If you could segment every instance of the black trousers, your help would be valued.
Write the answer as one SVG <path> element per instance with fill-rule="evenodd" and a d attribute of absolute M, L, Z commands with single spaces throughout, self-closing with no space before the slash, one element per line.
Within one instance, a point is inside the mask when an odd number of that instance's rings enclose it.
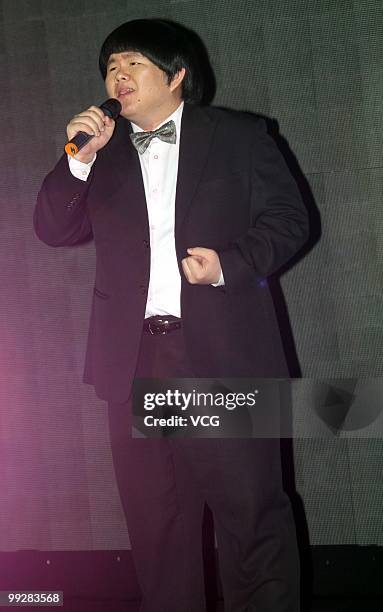
<path fill-rule="evenodd" d="M 213 514 L 218 547 L 218 555 L 226 612 L 299 612 L 299 564 L 294 523 L 289 499 L 283 490 L 282 483 L 279 439 L 131 439 L 131 407 L 128 399 L 125 403 L 109 403 L 108 410 L 111 441 L 115 472 L 132 546 L 132 552 L 143 597 L 140 612 L 202 612 L 206 609 L 204 588 L 201 527 L 205 501 Z M 143 335 L 135 377 L 167 378 L 172 377 L 192 377 L 193 373 L 184 348 L 182 329 L 163 336 Z M 206 377 L 215 376 L 210 371 Z"/>

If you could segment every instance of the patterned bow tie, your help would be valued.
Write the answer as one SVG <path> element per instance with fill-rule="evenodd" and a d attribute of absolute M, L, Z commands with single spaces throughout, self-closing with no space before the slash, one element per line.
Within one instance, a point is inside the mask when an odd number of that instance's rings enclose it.
<path fill-rule="evenodd" d="M 142 131 L 129 134 L 133 144 L 139 154 L 143 154 L 145 152 L 153 138 L 157 137 L 162 140 L 169 143 L 174 144 L 176 143 L 176 127 L 174 121 L 170 120 L 159 128 L 153 131 Z"/>

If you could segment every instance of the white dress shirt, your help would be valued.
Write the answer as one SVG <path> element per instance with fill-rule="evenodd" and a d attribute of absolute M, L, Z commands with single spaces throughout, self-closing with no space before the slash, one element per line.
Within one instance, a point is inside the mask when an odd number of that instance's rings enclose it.
<path fill-rule="evenodd" d="M 179 155 L 179 148 L 181 129 L 181 121 L 184 104 L 182 101 L 175 112 L 160 124 L 156 128 L 171 120 L 175 122 L 177 139 L 175 144 L 169 144 L 156 137 L 150 143 L 146 151 L 139 156 L 144 184 L 149 220 L 151 253 L 150 276 L 148 295 L 146 307 L 146 316 L 171 314 L 180 317 L 180 303 L 181 281 L 177 262 L 174 236 L 175 214 L 175 202 Z M 132 128 L 134 132 L 142 131 L 140 127 L 132 123 Z"/>
<path fill-rule="evenodd" d="M 181 121 L 184 104 L 182 101 L 178 108 L 156 128 L 171 120 L 175 122 L 177 139 L 175 144 L 167 143 L 156 137 L 152 139 L 146 151 L 139 156 L 145 192 L 149 222 L 151 255 L 150 268 L 150 277 L 145 317 L 156 315 L 172 315 L 181 317 L 180 302 L 181 280 L 177 263 L 174 232 L 175 216 L 175 202 L 179 155 L 179 148 L 181 129 Z M 69 166 L 72 175 L 81 180 L 86 181 L 96 157 L 87 164 L 68 156 Z M 143 131 L 140 127 L 131 122 L 133 132 Z M 224 284 L 223 276 L 221 272 L 221 278 L 215 286 Z"/>

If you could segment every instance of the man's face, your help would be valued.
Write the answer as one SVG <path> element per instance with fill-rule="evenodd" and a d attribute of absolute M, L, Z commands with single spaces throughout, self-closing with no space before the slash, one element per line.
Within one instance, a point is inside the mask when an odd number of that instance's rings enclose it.
<path fill-rule="evenodd" d="M 109 97 L 118 98 L 122 106 L 121 115 L 135 123 L 145 130 L 153 129 L 173 112 L 179 104 L 181 99 L 181 88 L 177 87 L 178 83 L 177 74 L 170 85 L 168 84 L 167 75 L 146 57 L 138 52 L 129 51 L 125 52 L 112 54 L 109 59 L 105 81 L 106 90 Z M 181 80 L 185 70 L 181 70 Z"/>

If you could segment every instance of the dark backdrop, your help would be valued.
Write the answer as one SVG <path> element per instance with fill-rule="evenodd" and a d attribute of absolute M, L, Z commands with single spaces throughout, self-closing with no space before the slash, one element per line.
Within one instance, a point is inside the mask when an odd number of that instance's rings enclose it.
<path fill-rule="evenodd" d="M 93 245 L 53 249 L 39 243 L 32 231 L 32 210 L 40 183 L 63 149 L 66 124 L 73 114 L 106 97 L 97 68 L 98 50 L 105 36 L 119 23 L 133 18 L 158 16 L 174 19 L 195 30 L 205 41 L 218 82 L 214 104 L 253 111 L 275 119 L 305 176 L 322 218 L 322 236 L 302 261 L 283 276 L 282 280 L 303 376 L 315 378 L 380 377 L 383 369 L 382 291 L 383 238 L 382 187 L 383 10 L 381 0 L 152 0 L 1 0 L 0 5 L 1 108 L 0 197 L 1 306 L 0 311 L 0 475 L 2 492 L 0 504 L 0 549 L 116 549 L 130 546 L 115 484 L 104 405 L 81 380 L 95 261 Z M 297 487 L 305 506 L 312 544 L 383 544 L 382 440 L 375 436 L 357 437 L 344 433 L 336 439 L 301 439 L 294 442 Z M 298 406 L 305 408 L 311 396 L 302 390 L 295 397 Z"/>

